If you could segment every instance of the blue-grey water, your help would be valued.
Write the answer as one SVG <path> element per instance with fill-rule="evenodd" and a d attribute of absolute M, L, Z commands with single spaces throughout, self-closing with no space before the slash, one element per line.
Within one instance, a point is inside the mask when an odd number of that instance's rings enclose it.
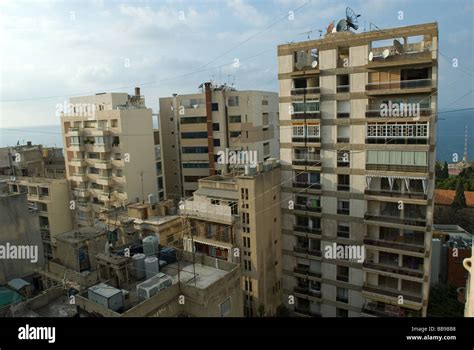
<path fill-rule="evenodd" d="M 439 115 L 437 145 L 437 160 L 452 162 L 453 154 L 457 153 L 460 161 L 464 152 L 464 136 L 466 124 L 468 127 L 468 158 L 474 161 L 474 110 L 469 110 L 465 111 L 444 113 L 442 111 Z M 19 141 L 21 145 L 31 140 L 34 144 L 42 144 L 45 146 L 51 146 L 62 147 L 62 142 L 61 129 L 60 125 L 50 125 L 48 126 L 37 126 L 10 128 L 0 129 L 0 147 L 16 145 Z"/>

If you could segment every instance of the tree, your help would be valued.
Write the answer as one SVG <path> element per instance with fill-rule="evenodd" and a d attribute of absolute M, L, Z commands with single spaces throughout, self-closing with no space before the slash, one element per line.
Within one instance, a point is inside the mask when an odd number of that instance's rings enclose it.
<path fill-rule="evenodd" d="M 442 178 L 445 179 L 449 178 L 449 175 L 448 164 L 445 160 L 444 165 L 442 171 Z"/>
<path fill-rule="evenodd" d="M 451 206 L 453 209 L 457 210 L 461 209 L 466 208 L 466 200 L 464 192 L 464 187 L 463 182 L 459 178 L 456 187 L 456 192 L 455 197 Z"/>
<path fill-rule="evenodd" d="M 436 179 L 441 179 L 443 175 L 443 169 L 441 163 L 437 161 L 435 164 L 435 175 Z"/>

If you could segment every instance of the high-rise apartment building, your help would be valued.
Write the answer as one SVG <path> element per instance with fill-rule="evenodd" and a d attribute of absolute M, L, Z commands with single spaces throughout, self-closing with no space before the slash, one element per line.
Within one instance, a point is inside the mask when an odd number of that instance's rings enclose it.
<path fill-rule="evenodd" d="M 429 286 L 432 227 L 437 108 L 438 50 L 438 31 L 436 23 L 425 24 L 356 34 L 348 31 L 329 33 L 321 39 L 278 46 L 280 98 L 280 128 L 282 171 L 282 222 L 285 300 L 296 315 L 307 316 L 426 316 Z"/>
<path fill-rule="evenodd" d="M 98 217 L 100 212 L 106 211 L 110 208 L 147 200 L 149 196 L 158 196 L 155 149 L 154 135 L 151 110 L 146 108 L 139 88 L 135 88 L 135 95 L 131 96 L 125 93 L 102 93 L 91 96 L 71 98 L 70 103 L 61 118 L 65 152 L 67 177 L 76 201 L 77 223 L 81 226 L 89 226 L 93 224 L 93 219 Z"/>
<path fill-rule="evenodd" d="M 242 271 L 241 287 L 244 295 L 244 315 L 249 317 L 264 316 L 275 316 L 282 301 L 282 263 L 280 195 L 280 170 L 278 162 L 273 159 L 247 171 L 239 175 L 229 176 L 216 175 L 199 180 L 197 189 L 192 198 L 184 201 L 180 207 L 180 214 L 186 217 L 188 230 L 184 231 L 183 246 L 186 251 L 206 254 L 218 259 L 239 263 Z"/>
<path fill-rule="evenodd" d="M 260 91 L 240 91 L 224 86 L 217 87 L 209 83 L 203 83 L 201 93 L 174 96 L 160 99 L 160 126 L 164 159 L 164 166 L 167 197 L 178 199 L 190 196 L 198 187 L 197 180 L 204 177 L 221 174 L 227 174 L 234 168 L 243 167 L 248 160 L 239 158 L 232 164 L 226 161 L 226 156 L 219 160 L 219 151 L 223 151 L 227 155 L 232 151 L 256 151 L 257 160 L 253 159 L 253 153 L 247 153 L 252 157 L 251 161 L 262 162 L 269 158 L 279 158 L 278 134 L 278 95 L 272 92 Z"/>

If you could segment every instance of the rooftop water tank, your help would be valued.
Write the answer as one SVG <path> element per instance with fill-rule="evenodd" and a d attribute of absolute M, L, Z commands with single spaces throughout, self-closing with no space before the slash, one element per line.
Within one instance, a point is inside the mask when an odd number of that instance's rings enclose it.
<path fill-rule="evenodd" d="M 159 273 L 159 259 L 155 257 L 149 257 L 144 260 L 146 278 L 148 279 L 154 276 Z"/>
<path fill-rule="evenodd" d="M 143 239 L 143 251 L 146 256 L 155 256 L 158 254 L 159 250 L 159 241 L 157 237 L 155 236 L 148 236 Z"/>
<path fill-rule="evenodd" d="M 132 256 L 133 262 L 133 275 L 136 280 L 140 280 L 144 278 L 145 276 L 145 258 L 146 258 L 145 254 L 136 254 Z"/>

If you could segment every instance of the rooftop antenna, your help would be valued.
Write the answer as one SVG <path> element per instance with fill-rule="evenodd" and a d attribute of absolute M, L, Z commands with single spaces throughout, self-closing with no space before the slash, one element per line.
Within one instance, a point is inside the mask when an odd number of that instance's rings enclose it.
<path fill-rule="evenodd" d="M 317 31 L 320 33 L 320 38 L 322 35 L 322 30 L 320 29 L 314 29 L 312 30 L 300 33 L 297 35 L 306 35 L 308 40 L 310 39 L 310 34 Z"/>
<path fill-rule="evenodd" d="M 463 162 L 465 162 L 466 163 L 468 159 L 468 125 L 466 124 L 465 128 L 465 132 L 464 149 Z"/>

